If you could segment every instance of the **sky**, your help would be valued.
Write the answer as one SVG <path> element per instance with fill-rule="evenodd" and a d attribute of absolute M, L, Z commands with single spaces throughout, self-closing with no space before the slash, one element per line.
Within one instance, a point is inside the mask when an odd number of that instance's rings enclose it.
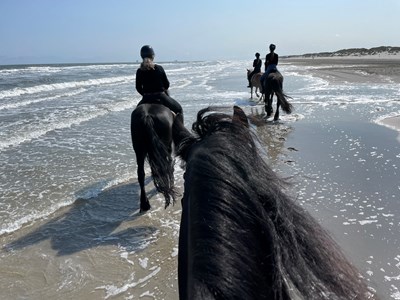
<path fill-rule="evenodd" d="M 185 0 L 0 0 L 0 64 L 8 64 L 133 62 L 140 61 L 140 49 L 142 45 L 149 44 L 155 49 L 155 62 L 181 61 L 254 59 L 254 53 L 259 52 L 264 57 L 271 43 L 276 44 L 276 51 L 280 56 L 333 51 L 350 48 L 368 48 L 380 46 L 400 46 L 400 0 L 274 0 L 203 0 L 197 1 Z"/>

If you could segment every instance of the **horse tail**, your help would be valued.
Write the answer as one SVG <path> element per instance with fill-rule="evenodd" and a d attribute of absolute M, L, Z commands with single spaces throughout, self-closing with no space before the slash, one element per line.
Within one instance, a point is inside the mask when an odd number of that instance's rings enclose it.
<path fill-rule="evenodd" d="M 278 99 L 278 102 L 279 100 L 283 111 L 289 114 L 292 112 L 293 108 L 292 104 L 289 103 L 287 99 L 292 97 L 290 97 L 283 92 L 282 87 L 282 81 L 274 80 L 272 80 L 272 88 L 276 95 Z"/>
<path fill-rule="evenodd" d="M 162 141 L 156 131 L 154 121 L 150 115 L 146 115 L 144 118 L 144 127 L 146 131 L 146 135 L 147 139 L 146 144 L 150 145 L 148 148 L 148 160 L 151 170 L 154 184 L 158 192 L 162 193 L 165 198 L 165 209 L 170 203 L 171 198 L 175 202 L 176 193 L 174 185 L 174 162 L 169 150 L 165 144 Z"/>

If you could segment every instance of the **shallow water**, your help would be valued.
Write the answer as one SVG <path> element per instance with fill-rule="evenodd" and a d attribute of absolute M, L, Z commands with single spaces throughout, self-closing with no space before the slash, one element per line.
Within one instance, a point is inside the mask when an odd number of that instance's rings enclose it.
<path fill-rule="evenodd" d="M 162 198 L 152 190 L 152 211 L 145 215 L 138 215 L 138 188 L 135 175 L 136 169 L 129 131 L 130 113 L 140 99 L 134 88 L 135 64 L 105 64 L 99 65 L 67 65 L 0 67 L 0 169 L 0 236 L 2 247 L 0 254 L 0 299 L 52 299 L 62 296 L 70 299 L 137 298 L 176 299 L 176 262 L 180 209 L 180 203 L 164 211 Z M 400 90 L 397 84 L 333 84 L 323 79 L 312 77 L 311 71 L 298 66 L 281 63 L 280 71 L 285 75 L 284 90 L 291 96 L 295 111 L 291 116 L 282 115 L 280 123 L 270 124 L 258 130 L 268 160 L 279 173 L 293 177 L 295 184 L 293 190 L 299 201 L 326 225 L 363 273 L 386 299 L 400 299 L 399 212 L 397 200 L 400 193 L 398 171 L 400 155 L 397 132 L 375 124 L 383 117 L 400 112 Z M 262 107 L 249 100 L 246 77 L 247 61 L 162 63 L 171 82 L 171 95 L 182 104 L 185 114 L 185 123 L 189 128 L 198 110 L 209 105 L 229 106 L 240 105 L 249 112 L 262 113 Z M 178 162 L 176 168 L 177 186 L 182 185 L 182 171 Z"/>

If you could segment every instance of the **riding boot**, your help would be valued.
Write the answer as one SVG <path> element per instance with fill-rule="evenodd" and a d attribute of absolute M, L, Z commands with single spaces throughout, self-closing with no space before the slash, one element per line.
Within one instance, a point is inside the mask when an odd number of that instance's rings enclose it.
<path fill-rule="evenodd" d="M 247 87 L 250 88 L 252 87 L 251 84 L 250 80 L 249 83 Z"/>

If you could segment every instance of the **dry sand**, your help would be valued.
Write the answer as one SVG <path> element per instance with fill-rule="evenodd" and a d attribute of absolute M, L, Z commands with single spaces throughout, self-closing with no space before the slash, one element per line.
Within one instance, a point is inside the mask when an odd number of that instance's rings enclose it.
<path fill-rule="evenodd" d="M 368 58 L 318 58 L 310 59 L 301 58 L 291 59 L 282 59 L 282 62 L 291 62 L 297 65 L 302 65 L 307 66 L 309 70 L 313 72 L 320 77 L 328 79 L 330 81 L 344 82 L 383 83 L 391 82 L 396 83 L 400 83 L 400 56 L 381 59 L 372 57 Z"/>

